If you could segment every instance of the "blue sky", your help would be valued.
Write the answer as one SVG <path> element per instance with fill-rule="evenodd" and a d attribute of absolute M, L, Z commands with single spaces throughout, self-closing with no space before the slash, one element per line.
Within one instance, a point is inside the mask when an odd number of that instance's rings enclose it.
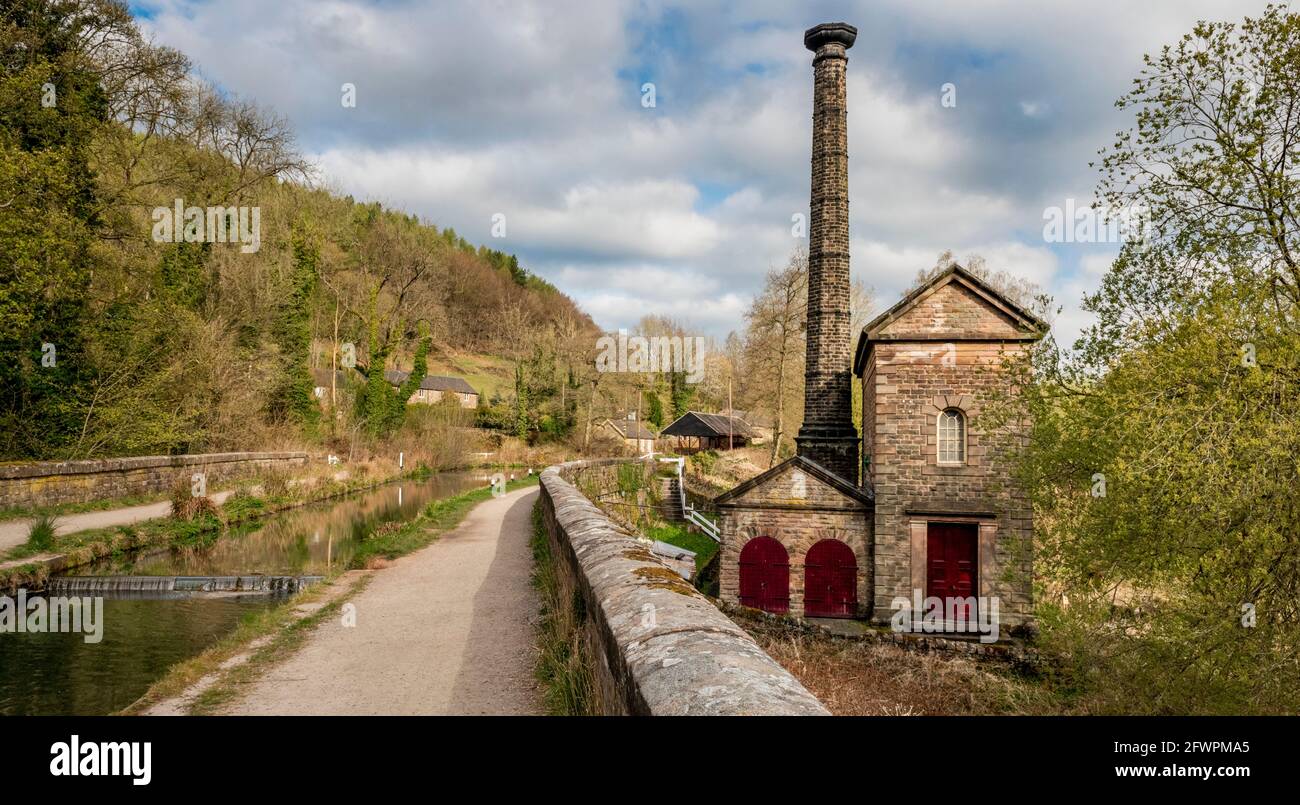
<path fill-rule="evenodd" d="M 803 241 L 791 237 L 791 215 L 807 212 L 812 73 L 801 32 L 818 21 L 845 20 L 860 29 L 849 63 L 851 237 L 853 273 L 875 291 L 878 308 L 887 306 L 945 249 L 1038 282 L 1064 307 L 1055 325 L 1067 343 L 1088 320 L 1077 304 L 1096 285 L 1118 246 L 1045 243 L 1042 232 L 1045 207 L 1091 203 L 1098 174 L 1087 164 L 1132 118 L 1112 107 L 1140 68 L 1141 57 L 1188 32 L 1197 19 L 1239 19 L 1262 9 L 1264 2 L 1183 1 L 1066 3 L 873 0 L 859 3 L 579 2 L 264 0 L 136 0 L 131 7 L 151 36 L 190 55 L 203 76 L 226 90 L 273 108 L 288 118 L 327 187 L 415 212 L 470 239 L 518 254 L 523 264 L 569 293 L 605 328 L 627 327 L 651 312 L 675 317 L 700 334 L 720 336 L 743 326 L 743 311 L 769 268 L 782 264 Z M 357 107 L 342 108 L 340 86 L 356 85 Z M 491 238 L 492 215 L 506 215 L 506 238 Z M 956 106 L 942 106 L 942 86 L 956 87 Z M 655 84 L 655 107 L 642 105 L 644 83 Z"/>

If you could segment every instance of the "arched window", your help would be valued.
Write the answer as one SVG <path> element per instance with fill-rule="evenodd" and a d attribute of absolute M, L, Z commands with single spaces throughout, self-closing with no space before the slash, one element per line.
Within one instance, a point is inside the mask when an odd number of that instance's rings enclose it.
<path fill-rule="evenodd" d="M 937 459 L 939 464 L 961 464 L 965 462 L 966 456 L 966 424 L 964 414 L 959 410 L 952 407 L 939 413 L 937 432 Z"/>

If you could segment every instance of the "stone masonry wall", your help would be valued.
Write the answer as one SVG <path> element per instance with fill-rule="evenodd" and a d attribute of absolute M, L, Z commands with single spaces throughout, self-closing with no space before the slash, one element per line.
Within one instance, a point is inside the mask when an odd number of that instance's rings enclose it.
<path fill-rule="evenodd" d="M 721 521 L 720 596 L 726 603 L 739 604 L 740 587 L 739 572 L 740 553 L 750 540 L 763 535 L 781 542 L 789 554 L 790 616 L 804 616 L 805 563 L 808 550 L 822 539 L 835 539 L 844 542 L 852 549 L 857 561 L 857 615 L 865 616 L 869 610 L 872 574 L 870 549 L 871 513 L 863 506 L 851 506 L 852 501 L 839 491 L 792 467 L 723 507 Z M 796 497 L 796 484 L 801 495 Z M 795 473 L 805 476 L 797 480 Z"/>
<path fill-rule="evenodd" d="M 567 479 L 585 468 L 610 464 L 617 461 L 575 462 L 546 469 L 541 476 L 542 514 L 551 548 L 565 582 L 578 591 L 587 615 L 584 638 L 589 655 L 594 657 L 600 710 L 608 714 L 663 715 L 824 715 L 829 713 L 798 681 L 763 652 L 750 636 L 724 616 L 709 600 L 657 559 L 629 532 L 616 525 Z"/>
<path fill-rule="evenodd" d="M 804 420 L 796 440 L 799 452 L 854 484 L 858 478 L 857 435 L 853 427 L 852 410 L 849 220 L 846 85 L 847 56 L 845 39 L 805 41 L 815 48 L 810 201 Z"/>
<path fill-rule="evenodd" d="M 864 429 L 864 448 L 869 456 L 870 480 L 876 495 L 875 527 L 876 577 L 873 618 L 888 619 L 893 597 L 910 597 L 918 581 L 924 579 L 925 522 L 929 519 L 978 523 L 980 544 L 979 595 L 998 596 L 1002 622 L 1010 627 L 1023 622 L 1031 616 L 1031 509 L 1011 476 L 1008 452 L 1024 438 L 1023 430 L 1008 428 L 993 434 L 984 429 L 980 404 L 989 394 L 1005 390 L 1006 380 L 999 368 L 1004 358 L 1020 352 L 1021 345 L 992 342 L 929 342 L 875 342 L 870 364 L 864 374 L 864 417 L 873 423 Z M 967 419 L 967 462 L 960 466 L 940 466 L 936 459 L 937 416 L 947 407 L 961 408 Z"/>
<path fill-rule="evenodd" d="M 307 454 L 303 452 L 247 452 L 165 456 L 154 456 L 60 462 L 43 462 L 0 466 L 0 508 L 66 504 L 165 492 L 180 478 L 189 479 L 194 473 L 205 472 L 208 485 L 237 478 L 250 476 L 264 470 L 300 466 L 307 462 Z"/>

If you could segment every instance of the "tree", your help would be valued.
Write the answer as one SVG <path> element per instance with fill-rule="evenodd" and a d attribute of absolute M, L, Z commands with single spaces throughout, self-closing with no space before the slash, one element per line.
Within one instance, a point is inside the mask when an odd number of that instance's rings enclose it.
<path fill-rule="evenodd" d="M 966 270 L 995 289 L 1001 294 L 1045 321 L 1050 322 L 1053 316 L 1052 298 L 1036 283 L 1003 270 L 993 270 L 988 267 L 984 258 L 977 254 L 970 254 L 962 265 Z M 911 290 L 922 286 L 957 262 L 951 250 L 946 250 L 940 254 L 931 268 L 919 270 L 911 286 Z"/>
<path fill-rule="evenodd" d="M 768 465 L 776 464 L 786 432 L 787 417 L 793 422 L 797 417 L 786 415 L 801 410 L 802 402 L 807 296 L 808 260 L 806 251 L 799 251 L 792 255 L 784 268 L 769 271 L 764 288 L 755 298 L 746 314 L 745 361 L 748 393 L 773 405 L 775 409 L 773 437 Z"/>
<path fill-rule="evenodd" d="M 281 358 L 277 383 L 270 396 L 268 410 L 272 420 L 311 424 L 318 420 L 319 410 L 313 395 L 313 383 L 308 364 L 312 335 L 310 324 L 310 310 L 318 278 L 319 248 L 309 240 L 309 236 L 300 227 L 292 235 L 292 269 L 289 291 L 283 295 L 273 334 L 278 345 Z"/>
<path fill-rule="evenodd" d="M 1267 285 L 1278 306 L 1293 310 L 1300 302 L 1300 212 L 1297 208 L 1300 113 L 1300 17 L 1279 6 L 1269 6 L 1259 19 L 1246 18 L 1240 25 L 1226 22 L 1200 22 L 1176 44 L 1144 58 L 1144 68 L 1116 107 L 1136 110 L 1136 128 L 1117 133 L 1114 146 L 1102 150 L 1100 196 L 1110 209 L 1135 211 L 1147 222 L 1143 235 L 1126 243 L 1124 260 L 1154 270 L 1149 278 L 1127 277 L 1137 293 L 1131 315 L 1142 317 L 1188 300 L 1194 307 L 1197 295 L 1217 279 L 1257 277 Z M 1109 325 L 1117 325 L 1125 315 L 1099 297 L 1098 304 Z"/>
<path fill-rule="evenodd" d="M 652 387 L 648 395 L 648 411 L 646 419 L 654 427 L 656 431 L 662 428 L 664 424 L 664 411 L 661 399 L 657 389 Z"/>
<path fill-rule="evenodd" d="M 85 358 L 86 296 L 94 263 L 90 245 L 99 222 L 95 214 L 95 173 L 90 164 L 91 143 L 108 115 L 106 100 L 82 39 L 91 32 L 130 20 L 124 9 L 109 3 L 89 4 L 20 0 L 7 5 L 0 27 L 0 53 L 5 65 L 0 75 L 0 250 L 0 343 L 5 359 L 0 365 L 0 431 L 4 431 L 5 453 L 31 453 L 48 446 L 64 446 L 75 438 L 80 418 L 67 390 L 83 388 L 88 373 Z"/>
<path fill-rule="evenodd" d="M 1150 58 L 1120 107 L 1136 109 L 1136 125 L 1104 153 L 1099 194 L 1113 207 L 1141 205 L 1151 215 L 1146 237 L 1127 242 L 1096 293 L 1084 299 L 1098 319 L 1069 354 L 1046 341 L 1014 385 L 1024 388 L 1018 403 L 989 406 L 989 417 L 1032 417 L 1031 438 L 1018 458 L 1018 472 L 1033 501 L 1045 642 L 1070 661 L 1068 680 L 1095 710 L 1182 713 L 1292 712 L 1300 690 L 1300 563 L 1300 463 L 1300 328 L 1296 327 L 1295 164 L 1300 118 L 1294 114 L 1300 76 L 1300 17 L 1271 6 L 1262 17 L 1239 25 L 1201 22 L 1177 44 Z"/>

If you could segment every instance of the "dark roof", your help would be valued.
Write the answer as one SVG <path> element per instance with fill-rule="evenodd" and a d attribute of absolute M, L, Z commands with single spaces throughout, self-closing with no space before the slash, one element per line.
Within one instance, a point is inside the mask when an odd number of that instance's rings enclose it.
<path fill-rule="evenodd" d="M 1032 341 L 1040 338 L 1051 328 L 1045 321 L 958 264 L 954 263 L 907 294 L 894 305 L 865 325 L 859 337 L 854 357 L 853 366 L 855 374 L 861 376 L 867 344 L 878 337 L 879 332 L 887 325 L 899 317 L 932 292 L 952 282 L 960 282 L 1024 330 L 1024 336 L 1013 340 Z M 939 340 L 951 340 L 947 336 Z"/>
<path fill-rule="evenodd" d="M 718 414 L 689 411 L 663 429 L 661 435 L 670 436 L 701 437 L 724 437 L 730 435 L 745 438 L 752 438 L 756 435 L 747 423 L 736 417 L 730 417 Z"/>
<path fill-rule="evenodd" d="M 624 439 L 652 440 L 656 438 L 655 434 L 640 421 L 625 419 L 611 419 L 606 420 Z"/>
<path fill-rule="evenodd" d="M 870 488 L 860 488 L 814 461 L 803 456 L 797 455 L 744 482 L 714 499 L 715 505 L 724 505 L 779 474 L 788 467 L 793 465 L 822 481 L 846 495 L 868 506 L 874 506 L 874 494 Z"/>
<path fill-rule="evenodd" d="M 419 388 L 425 390 L 447 391 L 469 394 L 479 394 L 462 378 L 446 376 L 426 375 Z M 384 377 L 391 385 L 399 386 L 406 381 L 410 373 L 399 370 L 385 370 Z"/>
<path fill-rule="evenodd" d="M 757 427 L 768 428 L 773 427 L 774 423 L 767 415 L 752 411 L 725 409 L 719 413 L 724 416 L 730 415 L 742 420 L 752 427 Z"/>

